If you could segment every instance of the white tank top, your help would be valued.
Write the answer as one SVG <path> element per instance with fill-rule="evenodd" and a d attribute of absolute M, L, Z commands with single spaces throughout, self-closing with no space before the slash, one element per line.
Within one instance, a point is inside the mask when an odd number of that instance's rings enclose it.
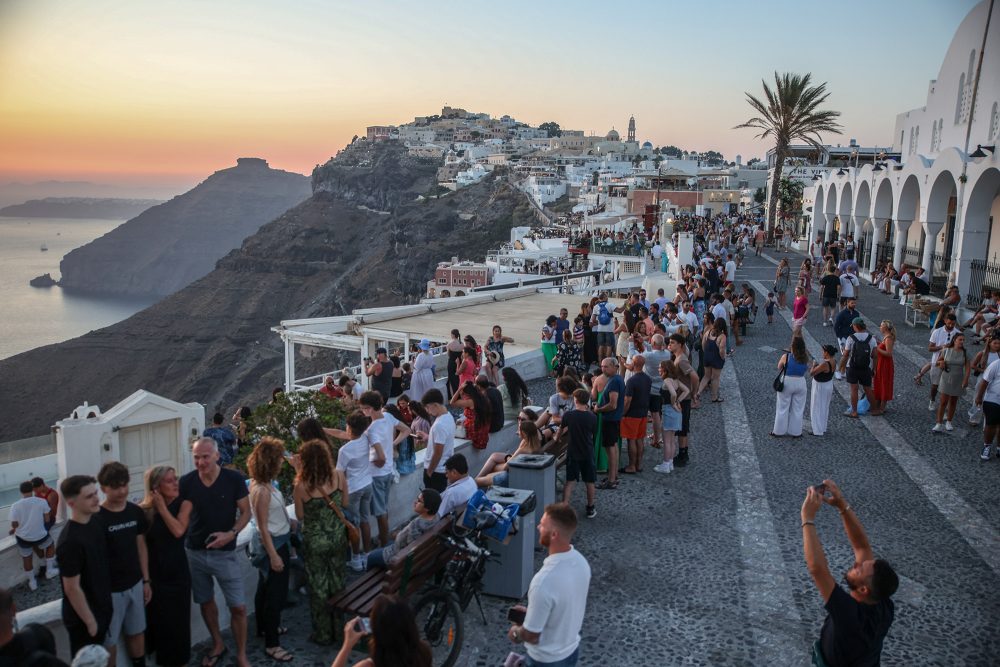
<path fill-rule="evenodd" d="M 287 534 L 290 530 L 290 524 L 285 507 L 284 500 L 280 491 L 273 486 L 269 485 L 270 494 L 268 506 L 267 529 L 269 534 L 275 537 Z M 253 503 L 251 503 L 253 518 L 260 529 L 260 524 L 257 519 L 256 512 L 253 508 Z"/>

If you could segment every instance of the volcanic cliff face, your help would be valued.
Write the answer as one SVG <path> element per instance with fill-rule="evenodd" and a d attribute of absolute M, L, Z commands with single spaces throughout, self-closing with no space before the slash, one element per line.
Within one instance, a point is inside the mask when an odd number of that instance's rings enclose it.
<path fill-rule="evenodd" d="M 478 258 L 507 239 L 512 225 L 530 224 L 530 209 L 523 195 L 497 176 L 440 199 L 417 200 L 435 184 L 436 162 L 409 158 L 398 144 L 354 147 L 314 173 L 315 195 L 262 228 L 217 263 L 215 271 L 123 322 L 67 342 L 30 351 L 0 362 L 0 393 L 7 400 L 0 424 L 0 440 L 40 434 L 84 400 L 107 408 L 141 387 L 176 400 L 202 402 L 210 410 L 260 403 L 282 380 L 283 357 L 279 338 L 269 329 L 283 319 L 345 314 L 356 307 L 416 302 L 441 258 Z"/>
<path fill-rule="evenodd" d="M 136 296 L 167 296 L 210 272 L 218 259 L 239 245 L 264 224 L 310 196 L 309 178 L 301 175 L 269 168 L 265 160 L 255 158 L 240 158 L 236 167 L 218 171 L 188 192 L 147 210 L 100 238 L 67 254 L 60 263 L 61 286 L 68 289 L 97 293 Z"/>

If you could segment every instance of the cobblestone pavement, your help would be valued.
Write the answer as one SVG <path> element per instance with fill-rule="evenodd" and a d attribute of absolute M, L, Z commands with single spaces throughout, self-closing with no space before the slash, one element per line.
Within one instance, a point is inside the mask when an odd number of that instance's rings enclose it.
<path fill-rule="evenodd" d="M 695 410 L 690 465 L 667 476 L 651 472 L 658 452 L 647 447 L 644 473 L 623 476 L 619 490 L 599 492 L 597 519 L 582 519 L 575 546 L 588 558 L 593 572 L 581 650 L 581 665 L 805 665 L 826 613 L 802 561 L 799 510 L 806 486 L 828 477 L 836 479 L 867 529 L 876 553 L 893 563 L 903 580 L 896 598 L 896 619 L 884 647 L 883 665 L 995 665 L 1000 651 L 1000 541 L 1000 515 L 996 512 L 1000 460 L 979 463 L 979 430 L 962 424 L 952 434 L 931 434 L 933 418 L 927 409 L 927 387 L 916 387 L 911 380 L 926 354 L 928 329 L 898 326 L 895 387 L 897 395 L 885 417 L 844 418 L 846 384 L 838 381 L 826 437 L 769 438 L 775 408 L 771 384 L 778 356 L 791 337 L 787 310 L 768 325 L 762 313 L 723 374 L 722 402 Z M 499 666 L 511 647 L 505 637 L 508 600 L 484 597 L 485 627 L 473 603 L 466 614 L 466 641 L 459 665 Z M 293 629 L 283 643 L 296 654 L 297 665 L 329 665 L 336 651 L 308 645 L 308 611 L 302 602 L 285 613 L 284 623 Z M 825 507 L 816 522 L 833 571 L 839 575 L 853 560 L 837 514 Z M 902 324 L 903 308 L 866 286 L 861 292 L 860 311 L 873 322 L 889 319 Z M 749 257 L 737 281 L 773 282 L 774 261 Z M 806 329 L 811 352 L 834 337 L 815 311 Z M 539 380 L 530 387 L 536 402 L 550 391 L 551 381 Z M 251 658 L 260 660 L 262 643 L 253 639 Z M 583 511 L 582 489 L 574 502 Z M 958 413 L 968 408 L 971 389 Z"/>

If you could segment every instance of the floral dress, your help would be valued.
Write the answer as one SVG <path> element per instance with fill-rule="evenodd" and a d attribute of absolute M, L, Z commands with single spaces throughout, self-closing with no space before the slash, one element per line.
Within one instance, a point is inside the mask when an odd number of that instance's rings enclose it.
<path fill-rule="evenodd" d="M 348 544 L 345 529 L 334 511 L 329 508 L 325 498 L 313 497 L 306 500 L 304 504 L 303 539 L 305 554 L 305 563 L 310 595 L 310 607 L 313 629 L 312 639 L 319 644 L 332 644 L 342 632 L 343 621 L 332 617 L 327 606 L 328 599 L 344 588 Z M 342 497 L 340 489 L 330 495 L 331 501 L 340 505 Z"/>

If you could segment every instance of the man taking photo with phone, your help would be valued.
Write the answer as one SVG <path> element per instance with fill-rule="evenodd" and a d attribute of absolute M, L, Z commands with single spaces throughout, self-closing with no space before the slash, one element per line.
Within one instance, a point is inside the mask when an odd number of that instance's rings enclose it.
<path fill-rule="evenodd" d="M 813 645 L 813 664 L 834 667 L 846 665 L 878 665 L 884 639 L 894 619 L 894 604 L 891 597 L 898 588 L 899 578 L 887 561 L 875 558 L 864 529 L 837 485 L 827 478 L 822 484 L 808 488 L 801 510 L 804 555 L 807 567 L 823 599 L 828 615 L 823 625 L 819 640 Z M 841 516 L 844 528 L 854 553 L 855 563 L 844 575 L 844 583 L 849 587 L 849 593 L 840 587 L 831 573 L 818 535 L 815 518 L 823 502 L 835 507 Z"/>

